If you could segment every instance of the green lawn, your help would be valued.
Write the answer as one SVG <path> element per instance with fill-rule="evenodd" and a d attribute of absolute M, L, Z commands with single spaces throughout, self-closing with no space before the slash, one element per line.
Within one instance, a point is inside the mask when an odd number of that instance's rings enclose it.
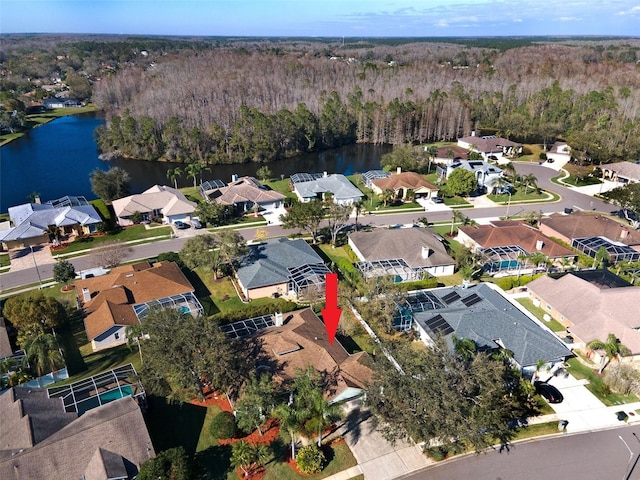
<path fill-rule="evenodd" d="M 290 179 L 286 176 L 283 180 L 277 179 L 271 179 L 267 181 L 261 183 L 275 191 L 277 191 L 292 199 L 296 199 L 297 197 L 295 193 L 289 189 Z"/>
<path fill-rule="evenodd" d="M 0 146 L 4 145 L 15 139 L 22 137 L 29 130 L 40 125 L 47 123 L 55 119 L 61 117 L 96 111 L 96 108 L 90 104 L 86 106 L 75 108 L 60 108 L 47 111 L 43 113 L 33 114 L 26 116 L 26 128 L 23 132 L 11 133 L 0 135 Z"/>
<path fill-rule="evenodd" d="M 487 198 L 492 201 L 504 205 L 530 201 L 542 201 L 548 199 L 548 193 L 543 190 L 537 191 L 531 188 L 525 192 L 524 186 L 515 190 L 510 199 L 508 194 L 498 195 L 488 195 Z"/>
<path fill-rule="evenodd" d="M 632 394 L 628 395 L 624 395 L 613 392 L 606 394 L 606 385 L 603 379 L 597 373 L 597 367 L 595 366 L 592 368 L 583 364 L 578 358 L 572 358 L 567 361 L 569 365 L 568 372 L 578 379 L 586 379 L 590 381 L 586 386 L 589 390 L 607 406 L 620 405 L 639 401 L 636 395 Z"/>
<path fill-rule="evenodd" d="M 571 175 L 563 179 L 563 182 L 570 185 L 578 187 L 593 185 L 601 184 L 602 182 L 599 178 L 589 176 L 585 178 L 578 178 L 572 175 Z"/>
<path fill-rule="evenodd" d="M 525 298 L 518 298 L 517 301 L 522 305 L 530 312 L 540 320 L 554 332 L 562 332 L 566 330 L 566 329 L 561 323 L 554 319 L 552 319 L 549 321 L 544 320 L 544 315 L 548 312 L 545 312 L 542 308 L 534 306 L 533 301 L 529 299 Z"/>
<path fill-rule="evenodd" d="M 8 254 L 0 254 L 0 267 L 6 267 L 10 265 L 10 258 Z"/>
<path fill-rule="evenodd" d="M 522 440 L 535 437 L 546 435 L 559 433 L 558 428 L 558 422 L 554 421 L 550 422 L 530 425 L 525 427 L 519 428 L 515 436 L 512 441 Z"/>
<path fill-rule="evenodd" d="M 455 197 L 445 197 L 443 198 L 444 204 L 451 207 L 464 208 L 472 208 L 473 206 L 463 198 L 458 196 L 453 196 Z"/>
<path fill-rule="evenodd" d="M 311 477 L 315 479 L 322 479 L 354 466 L 358 464 L 346 443 L 338 443 L 323 447 L 323 450 L 328 462 L 322 472 Z M 310 475 L 301 475 L 294 471 L 288 464 L 281 461 L 276 461 L 267 465 L 264 480 L 295 480 L 307 478 Z M 289 446 L 285 444 L 281 455 Z"/>
<path fill-rule="evenodd" d="M 69 243 L 66 248 L 54 251 L 52 255 L 75 253 L 81 251 L 98 247 L 104 242 L 117 241 L 127 242 L 137 240 L 147 239 L 155 237 L 168 237 L 172 232 L 172 228 L 168 226 L 147 230 L 144 225 L 134 225 L 123 229 L 118 233 L 103 235 L 93 235 L 80 238 L 73 242 Z"/>
<path fill-rule="evenodd" d="M 112 218 L 111 209 L 105 204 L 104 200 L 100 199 L 95 199 L 90 202 L 98 212 L 103 219 L 108 221 Z"/>

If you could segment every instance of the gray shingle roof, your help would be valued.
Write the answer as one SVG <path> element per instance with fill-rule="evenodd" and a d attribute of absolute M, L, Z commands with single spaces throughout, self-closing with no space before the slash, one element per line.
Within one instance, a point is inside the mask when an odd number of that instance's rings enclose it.
<path fill-rule="evenodd" d="M 140 465 L 155 455 L 140 408 L 133 398 L 125 397 L 89 411 L 66 426 L 34 446 L 23 451 L 0 450 L 0 478 L 8 480 L 39 479 L 37 480 L 80 479 L 85 474 L 94 475 L 103 469 L 110 474 L 121 472 L 122 468 L 117 465 L 117 456 L 123 457 L 129 478 L 133 475 Z M 61 403 L 56 400 L 57 410 L 62 411 Z M 101 449 L 100 458 L 96 458 L 96 451 Z M 2 421 L 2 431 L 6 424 Z"/>
<path fill-rule="evenodd" d="M 49 204 L 40 204 L 30 203 L 9 208 L 9 214 L 15 228 L 3 232 L 1 240 L 10 241 L 35 237 L 43 235 L 44 231 L 51 225 L 55 225 L 59 227 L 71 225 L 91 225 L 100 223 L 102 221 L 98 213 L 92 205 L 86 205 L 55 207 Z"/>
<path fill-rule="evenodd" d="M 441 309 L 427 311 L 414 314 L 414 318 L 421 328 L 430 332 L 426 325 L 429 319 L 441 315 L 455 332 L 451 334 L 459 338 L 468 338 L 474 341 L 480 349 L 487 348 L 494 349 L 499 347 L 498 340 L 507 349 L 513 352 L 514 359 L 521 367 L 534 366 L 540 360 L 550 361 L 559 360 L 571 355 L 571 351 L 552 333 L 527 316 L 504 297 L 486 284 L 475 284 L 466 289 L 456 287 L 434 290 L 430 290 L 441 298 L 455 290 L 462 297 Z M 482 300 L 467 307 L 463 301 L 474 293 Z"/>
<path fill-rule="evenodd" d="M 302 239 L 290 240 L 282 238 L 281 239 L 271 240 L 251 247 L 250 252 L 241 260 L 241 264 L 237 271 L 237 275 L 244 287 L 248 289 L 288 282 L 289 277 L 288 268 L 298 267 L 303 265 L 323 263 L 321 257 Z"/>
<path fill-rule="evenodd" d="M 325 177 L 322 177 L 312 181 L 297 183 L 293 186 L 302 198 L 315 198 L 320 193 L 331 192 L 334 198 L 338 200 L 342 199 L 359 198 L 363 197 L 363 193 L 357 188 L 342 174 L 332 174 Z"/>

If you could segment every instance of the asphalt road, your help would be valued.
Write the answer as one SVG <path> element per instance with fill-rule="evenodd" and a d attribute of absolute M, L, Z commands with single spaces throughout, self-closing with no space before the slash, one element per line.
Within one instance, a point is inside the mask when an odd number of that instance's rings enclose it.
<path fill-rule="evenodd" d="M 550 179 L 558 174 L 555 170 L 533 163 L 517 163 L 516 168 L 519 174 L 535 174 L 540 188 L 557 193 L 562 197 L 558 202 L 550 203 L 473 208 L 463 210 L 464 214 L 473 219 L 497 218 L 505 215 L 514 216 L 526 211 L 541 211 L 545 213 L 562 212 L 566 208 L 593 210 L 609 213 L 617 208 L 599 200 L 552 183 Z M 359 223 L 380 226 L 412 223 L 421 217 L 427 217 L 430 222 L 444 222 L 451 219 L 451 211 L 437 211 L 433 212 L 418 212 L 381 215 L 367 215 L 360 217 Z M 40 279 L 45 282 L 53 277 L 53 265 L 41 265 L 36 272 L 36 267 L 16 272 L 0 274 L 0 292 L 24 285 L 37 283 Z M 186 240 L 184 237 L 135 246 L 124 261 L 154 257 L 160 253 L 180 250 Z M 91 254 L 81 257 L 77 257 L 70 260 L 78 271 L 98 266 L 95 258 Z M 278 226 L 262 226 L 258 228 L 267 230 L 272 237 L 285 235 L 296 232 L 296 230 L 286 230 Z M 240 231 L 247 240 L 255 238 L 257 228 L 248 228 Z"/>
<path fill-rule="evenodd" d="M 485 480 L 540 480 L 545 479 L 580 480 L 640 480 L 640 426 L 635 425 L 602 431 L 547 438 L 541 438 L 513 445 L 501 451 L 497 449 L 478 455 L 471 455 L 433 466 L 419 472 L 400 477 L 404 480 L 455 480 L 462 479 Z"/>

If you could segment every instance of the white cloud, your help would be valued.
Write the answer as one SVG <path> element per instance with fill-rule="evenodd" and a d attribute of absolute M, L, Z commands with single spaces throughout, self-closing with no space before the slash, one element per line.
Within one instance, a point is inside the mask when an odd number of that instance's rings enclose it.
<path fill-rule="evenodd" d="M 635 15 L 640 14 L 640 6 L 635 6 L 625 11 L 620 11 L 615 15 L 623 16 L 630 15 L 634 16 Z"/>
<path fill-rule="evenodd" d="M 564 16 L 566 17 L 560 17 L 559 20 L 563 22 L 568 22 L 579 21 L 583 19 L 576 17 L 570 17 Z"/>

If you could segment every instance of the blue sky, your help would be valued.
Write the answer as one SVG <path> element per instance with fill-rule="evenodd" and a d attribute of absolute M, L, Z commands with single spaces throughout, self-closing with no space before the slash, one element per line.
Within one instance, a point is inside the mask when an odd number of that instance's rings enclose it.
<path fill-rule="evenodd" d="M 557 35 L 617 35 L 640 36 L 640 0 L 411 0 L 289 0 L 0 0 L 0 33 L 89 33 L 230 36 L 258 36 L 387 37 Z"/>

